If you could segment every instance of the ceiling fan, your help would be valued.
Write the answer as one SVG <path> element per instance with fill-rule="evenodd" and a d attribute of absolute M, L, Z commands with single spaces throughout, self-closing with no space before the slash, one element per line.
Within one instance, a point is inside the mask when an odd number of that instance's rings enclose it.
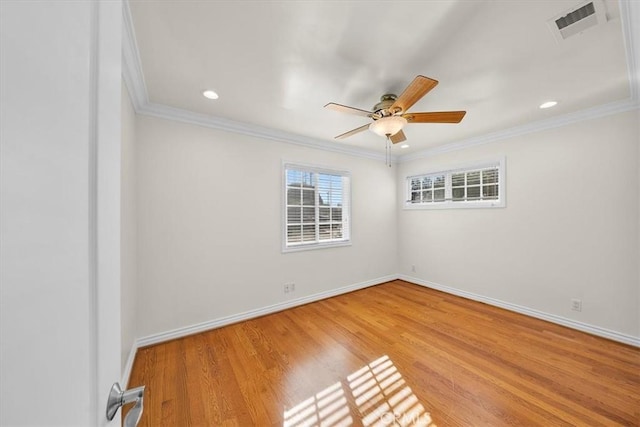
<path fill-rule="evenodd" d="M 408 123 L 459 123 L 465 115 L 467 111 L 423 112 L 410 113 L 406 111 L 438 84 L 438 81 L 424 76 L 418 75 L 399 97 L 394 94 L 381 95 L 380 102 L 373 106 L 373 111 L 368 111 L 335 103 L 329 103 L 324 106 L 337 111 L 372 118 L 372 122 L 339 135 L 334 139 L 343 139 L 368 129 L 381 136 L 385 137 L 394 144 L 407 140 L 402 128 Z"/>

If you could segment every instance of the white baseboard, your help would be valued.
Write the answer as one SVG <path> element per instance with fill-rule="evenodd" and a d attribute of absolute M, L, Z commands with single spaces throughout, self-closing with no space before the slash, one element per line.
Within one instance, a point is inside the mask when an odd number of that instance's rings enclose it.
<path fill-rule="evenodd" d="M 137 340 L 134 341 L 130 350 L 128 356 L 124 369 L 124 371 L 122 374 L 122 378 L 120 383 L 123 389 L 127 389 L 129 381 L 137 351 L 139 347 Z"/>
<path fill-rule="evenodd" d="M 209 321 L 143 337 L 136 340 L 135 349 L 142 347 L 151 345 L 225 326 L 291 308 L 313 302 L 361 289 L 398 279 L 398 275 L 390 275 L 374 279 L 311 295 L 244 312 L 237 314 L 215 319 Z"/>
<path fill-rule="evenodd" d="M 398 278 L 405 281 L 444 292 L 450 294 L 477 301 L 536 318 L 601 337 L 633 346 L 640 347 L 640 338 L 607 329 L 551 314 L 530 308 L 465 291 L 432 282 L 409 276 L 400 274 Z"/>
<path fill-rule="evenodd" d="M 324 299 L 398 279 L 411 283 L 441 291 L 446 293 L 477 301 L 550 322 L 640 348 L 640 338 L 544 312 L 523 306 L 480 295 L 406 275 L 401 274 L 386 276 L 323 292 L 232 315 L 219 318 L 204 322 L 151 335 L 137 339 L 133 345 L 128 358 L 123 375 L 123 384 L 127 384 L 137 350 L 142 347 L 156 344 L 247 320 Z"/>

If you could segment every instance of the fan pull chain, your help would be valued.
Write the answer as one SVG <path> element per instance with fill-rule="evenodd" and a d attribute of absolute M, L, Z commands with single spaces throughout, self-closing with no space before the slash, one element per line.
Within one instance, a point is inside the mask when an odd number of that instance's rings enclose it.
<path fill-rule="evenodd" d="M 391 144 L 389 135 L 387 135 L 386 144 L 386 163 L 388 167 L 391 167 L 390 150 L 390 146 Z"/>

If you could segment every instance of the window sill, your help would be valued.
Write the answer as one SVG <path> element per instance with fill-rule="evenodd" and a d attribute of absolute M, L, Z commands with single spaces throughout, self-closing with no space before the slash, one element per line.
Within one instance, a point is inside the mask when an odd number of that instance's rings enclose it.
<path fill-rule="evenodd" d="M 428 210 L 451 209 L 467 209 L 490 208 L 502 208 L 506 207 L 505 201 L 480 201 L 476 202 L 455 202 L 425 203 L 417 204 L 405 203 L 403 209 L 408 210 Z"/>
<path fill-rule="evenodd" d="M 288 246 L 282 248 L 282 253 L 286 253 L 306 251 L 313 250 L 333 248 L 340 247 L 351 246 L 352 244 L 350 240 L 348 241 L 344 241 L 324 243 L 320 243 L 304 244 Z"/>

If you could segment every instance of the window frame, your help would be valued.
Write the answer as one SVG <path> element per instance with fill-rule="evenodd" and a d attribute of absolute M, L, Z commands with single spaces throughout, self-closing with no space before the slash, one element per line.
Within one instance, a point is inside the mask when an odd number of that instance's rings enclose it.
<path fill-rule="evenodd" d="M 505 166 L 506 160 L 504 156 L 499 158 L 462 165 L 458 165 L 452 168 L 432 170 L 425 173 L 406 176 L 404 186 L 405 188 L 404 193 L 405 197 L 403 205 L 404 209 L 412 210 L 416 209 L 420 210 L 441 209 L 492 208 L 502 208 L 506 207 L 506 183 Z M 490 200 L 452 200 L 452 175 L 465 172 L 481 171 L 491 168 L 497 168 L 498 172 L 498 199 Z M 416 178 L 425 178 L 438 176 L 439 175 L 445 175 L 445 200 L 428 202 L 412 203 L 412 180 Z M 482 192 L 482 186 L 480 188 Z"/>
<path fill-rule="evenodd" d="M 282 194 L 281 207 L 282 237 L 282 253 L 348 246 L 352 245 L 351 236 L 351 173 L 348 171 L 335 169 L 328 167 L 296 162 L 282 161 L 282 180 L 281 184 Z M 317 186 L 314 190 L 314 198 L 315 220 L 313 223 L 316 228 L 316 240 L 312 242 L 288 243 L 287 238 L 288 225 L 287 220 L 288 197 L 287 174 L 287 170 L 297 170 L 307 173 L 320 174 L 337 175 L 342 177 L 342 205 L 341 210 L 343 239 L 323 241 L 318 239 L 318 229 L 322 223 L 319 220 L 319 210 L 321 207 L 318 203 L 319 192 Z M 346 177 L 348 185 L 345 189 L 344 181 Z"/>

